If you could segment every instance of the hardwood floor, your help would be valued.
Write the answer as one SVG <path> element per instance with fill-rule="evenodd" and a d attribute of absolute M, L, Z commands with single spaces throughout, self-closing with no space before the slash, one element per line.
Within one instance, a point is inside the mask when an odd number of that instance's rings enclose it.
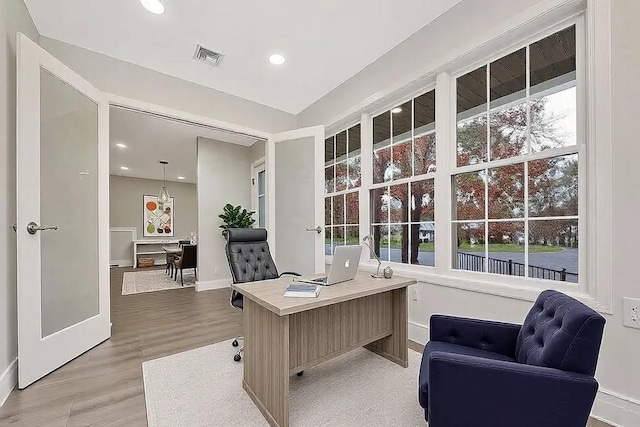
<path fill-rule="evenodd" d="M 14 390 L 0 410 L 0 425 L 39 426 L 146 426 L 146 417 L 141 362 L 188 350 L 232 338 L 241 333 L 242 316 L 240 311 L 229 306 L 229 289 L 198 293 L 191 288 L 122 296 L 121 291 L 123 273 L 134 269 L 111 269 L 112 337 L 108 340 L 60 368 L 24 390 Z"/>
<path fill-rule="evenodd" d="M 25 426 L 125 426 L 129 427 L 146 426 L 146 414 L 141 365 L 145 361 L 230 339 L 241 333 L 242 316 L 240 311 L 230 307 L 228 301 L 230 291 L 226 289 L 199 293 L 191 288 L 122 296 L 121 291 L 123 273 L 134 269 L 111 269 L 112 337 L 108 340 L 70 362 L 24 390 L 14 390 L 0 410 L 0 425 Z M 591 419 L 587 427 L 606 427 L 609 425 Z M 421 352 L 421 345 L 410 341 L 410 348 Z"/>

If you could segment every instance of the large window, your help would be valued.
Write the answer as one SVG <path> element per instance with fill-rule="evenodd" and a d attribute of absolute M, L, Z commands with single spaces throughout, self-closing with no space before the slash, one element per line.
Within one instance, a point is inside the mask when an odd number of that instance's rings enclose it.
<path fill-rule="evenodd" d="M 372 227 L 371 231 L 375 244 L 374 250 L 381 259 L 394 262 L 435 266 L 434 252 L 435 236 L 434 213 L 434 174 L 436 165 L 435 112 L 435 89 L 393 108 L 373 118 L 373 184 L 370 188 L 370 199 Z"/>
<path fill-rule="evenodd" d="M 361 126 L 358 124 L 325 140 L 325 252 L 328 256 L 333 254 L 335 246 L 349 244 L 359 244 L 359 188 L 361 184 Z"/>
<path fill-rule="evenodd" d="M 451 175 L 453 192 L 452 227 L 454 242 L 452 265 L 454 269 L 572 282 L 578 282 L 579 176 L 581 157 L 578 136 L 576 90 L 576 27 L 571 26 L 457 78 L 457 128 L 455 166 Z"/>

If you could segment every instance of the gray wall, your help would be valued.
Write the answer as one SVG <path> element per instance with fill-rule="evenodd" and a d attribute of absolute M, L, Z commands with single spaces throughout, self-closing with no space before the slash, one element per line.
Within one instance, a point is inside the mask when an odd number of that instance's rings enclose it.
<path fill-rule="evenodd" d="M 640 69 L 640 50 L 637 45 L 640 35 L 638 20 L 640 13 L 640 0 L 612 0 L 612 58 L 613 178 L 614 218 L 612 229 L 614 239 L 613 258 L 613 315 L 605 315 L 607 323 L 603 345 L 601 349 L 597 373 L 601 388 L 631 399 L 640 400 L 640 383 L 628 379 L 640 377 L 640 331 L 622 326 L 622 296 L 640 298 L 637 263 L 637 218 L 640 207 L 640 175 L 637 171 L 637 160 L 640 156 L 637 117 L 640 87 L 637 83 L 637 76 Z M 450 60 L 450 51 L 466 46 L 474 39 L 483 38 L 491 32 L 496 23 L 505 23 L 539 1 L 533 0 L 492 0 L 489 7 L 487 0 L 465 0 L 459 4 L 299 114 L 298 126 L 329 124 L 343 115 L 364 105 L 364 101 L 375 98 L 377 93 L 408 83 Z M 410 301 L 409 319 L 416 324 L 428 326 L 429 315 L 436 313 L 495 319 L 510 322 L 521 322 L 531 306 L 531 302 L 422 283 L 417 286 L 421 301 Z M 631 412 L 610 406 L 609 411 L 631 419 Z M 602 408 L 596 404 L 595 415 Z M 640 414 L 635 413 L 633 420 L 637 421 Z"/>
<path fill-rule="evenodd" d="M 0 0 L 0 7 L 0 376 L 17 357 L 16 268 L 16 245 L 15 234 L 11 228 L 16 216 L 15 204 L 16 200 L 15 185 L 15 164 L 16 148 L 15 144 L 16 84 L 16 54 L 15 35 L 19 30 L 37 42 L 39 35 L 22 0 Z M 6 397 L 0 394 L 0 399 Z"/>
<path fill-rule="evenodd" d="M 199 240 L 198 256 L 199 260 L 199 281 L 206 282 L 221 280 L 229 281 L 231 277 L 224 249 L 225 241 L 218 226 L 223 222 L 218 218 L 225 204 L 241 205 L 249 210 L 251 206 L 251 187 L 250 182 L 252 150 L 248 147 L 198 137 L 198 218 Z"/>
<path fill-rule="evenodd" d="M 163 181 L 110 175 L 110 227 L 135 227 L 137 231 L 137 239 L 143 239 L 143 210 L 142 203 L 143 195 L 156 195 L 163 186 Z M 170 194 L 174 199 L 174 239 L 188 238 L 192 231 L 197 232 L 197 189 L 195 184 L 172 182 L 167 182 L 167 188 Z"/>
<path fill-rule="evenodd" d="M 216 90 L 205 87 L 139 66 L 43 36 L 39 38 L 41 46 L 87 80 L 103 91 L 176 109 L 268 132 L 277 132 L 295 128 L 296 119 L 294 115 Z"/>
<path fill-rule="evenodd" d="M 265 155 L 266 142 L 262 141 L 258 141 L 253 144 L 253 145 L 249 147 L 249 159 L 250 163 L 252 163 L 266 156 Z"/>

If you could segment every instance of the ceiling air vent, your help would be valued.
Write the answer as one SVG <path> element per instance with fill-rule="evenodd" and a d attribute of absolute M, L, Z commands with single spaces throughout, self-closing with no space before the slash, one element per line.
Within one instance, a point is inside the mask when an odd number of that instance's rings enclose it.
<path fill-rule="evenodd" d="M 215 67 L 219 67 L 221 63 L 224 56 L 222 53 L 215 52 L 211 50 L 206 48 L 199 44 L 197 44 L 196 50 L 194 54 L 194 59 L 204 62 Z"/>

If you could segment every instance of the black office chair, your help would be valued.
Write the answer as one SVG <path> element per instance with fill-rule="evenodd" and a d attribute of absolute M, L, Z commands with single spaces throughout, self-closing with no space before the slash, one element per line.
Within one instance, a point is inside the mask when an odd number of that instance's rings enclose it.
<path fill-rule="evenodd" d="M 267 229 L 254 228 L 231 228 L 226 230 L 226 253 L 234 284 L 265 280 L 276 279 L 284 275 L 301 276 L 294 272 L 284 272 L 279 274 L 269 250 L 267 239 Z M 231 306 L 243 310 L 243 295 L 236 291 L 232 291 L 230 299 Z M 234 361 L 240 361 L 243 347 L 234 355 Z M 242 336 L 237 336 L 232 343 L 234 347 L 238 346 Z"/>
<path fill-rule="evenodd" d="M 194 269 L 194 274 L 197 278 L 197 246 L 195 245 L 186 244 L 182 246 L 182 254 L 175 258 L 174 262 L 175 274 L 174 281 L 177 281 L 178 271 L 180 271 L 181 285 L 184 286 L 183 277 L 183 270 L 187 268 Z"/>

